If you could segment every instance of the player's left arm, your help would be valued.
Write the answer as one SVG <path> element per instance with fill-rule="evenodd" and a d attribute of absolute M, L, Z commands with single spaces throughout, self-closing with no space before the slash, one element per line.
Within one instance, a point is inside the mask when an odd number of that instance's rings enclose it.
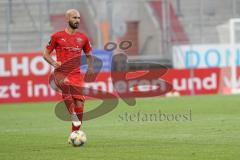
<path fill-rule="evenodd" d="M 94 81 L 96 77 L 94 76 L 96 76 L 95 73 L 93 65 L 94 57 L 93 59 L 92 53 L 87 53 L 86 55 L 86 59 L 88 67 L 86 74 L 85 81 L 88 82 L 93 82 Z"/>
<path fill-rule="evenodd" d="M 88 39 L 88 37 L 86 41 L 86 42 L 83 48 L 83 50 L 86 56 L 87 66 L 88 64 L 87 74 L 86 72 L 87 76 L 87 81 L 92 81 L 94 79 L 94 75 L 95 75 L 93 63 L 94 63 L 94 57 L 92 55 L 92 47 Z"/>
<path fill-rule="evenodd" d="M 88 67 L 87 73 L 90 74 L 94 74 L 94 69 L 93 65 L 94 59 L 91 52 L 90 53 L 86 53 L 86 59 Z"/>

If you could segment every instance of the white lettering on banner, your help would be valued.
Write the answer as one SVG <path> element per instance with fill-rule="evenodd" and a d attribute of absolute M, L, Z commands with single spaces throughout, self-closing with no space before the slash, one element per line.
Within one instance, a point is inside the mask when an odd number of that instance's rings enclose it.
<path fill-rule="evenodd" d="M 129 87 L 130 85 L 129 90 L 131 92 L 135 91 L 134 90 L 134 86 L 138 85 L 137 84 L 137 80 L 131 80 L 129 83 Z"/>
<path fill-rule="evenodd" d="M 49 65 L 43 65 L 46 64 L 43 58 L 38 56 L 39 57 L 35 57 L 31 62 L 30 67 L 34 75 L 40 76 L 41 75 L 46 75 L 49 71 Z M 42 69 L 40 69 L 37 67 L 39 63 L 41 65 L 43 66 Z"/>
<path fill-rule="evenodd" d="M 11 73 L 8 69 L 7 71 L 6 69 L 5 65 L 6 67 L 5 62 L 3 58 L 0 58 L 0 76 L 3 77 L 7 77 L 11 75 Z"/>
<path fill-rule="evenodd" d="M 47 85 L 49 84 L 33 84 L 33 82 L 32 81 L 28 81 L 27 84 L 27 92 L 28 90 L 27 94 L 29 94 L 26 96 L 31 97 L 41 97 L 41 96 L 45 97 L 50 96 L 55 96 L 56 94 L 56 93 L 52 88 Z"/>
<path fill-rule="evenodd" d="M 12 83 L 8 86 L 9 85 L 0 86 L 0 99 L 11 98 L 9 97 L 16 98 L 20 98 L 20 96 L 21 96 L 19 92 L 20 88 L 20 86 L 14 83 Z"/>
<path fill-rule="evenodd" d="M 1 99 L 5 98 L 9 98 L 9 96 L 7 92 L 8 90 L 8 86 L 0 86 L 0 97 Z"/>
<path fill-rule="evenodd" d="M 43 56 L 37 56 L 33 58 L 30 61 L 30 57 L 25 56 L 19 57 L 13 56 L 12 58 L 11 56 L 9 63 L 6 62 L 6 58 L 0 58 L 0 77 L 16 77 L 22 74 L 24 76 L 29 76 L 31 72 L 34 76 L 38 76 L 47 75 L 51 70 L 51 69 L 50 65 L 45 62 L 42 57 Z M 39 67 L 40 66 L 42 67 Z"/>
<path fill-rule="evenodd" d="M 156 87 L 160 87 L 161 91 L 166 91 L 167 90 L 166 86 L 167 88 L 166 84 L 167 83 L 161 80 L 153 80 L 152 83 L 153 88 L 152 89 L 154 90 L 158 88 Z"/>
<path fill-rule="evenodd" d="M 48 96 L 48 87 L 44 84 L 36 84 L 34 87 L 34 93 L 36 97 L 39 97 L 41 94 L 40 95 L 41 91 L 43 96 L 45 97 Z"/>
<path fill-rule="evenodd" d="M 154 93 L 153 92 L 157 93 L 162 91 L 166 91 L 168 86 L 166 83 L 166 81 L 173 86 L 173 90 L 178 91 L 182 95 L 187 95 L 191 93 L 189 91 L 194 89 L 196 94 L 211 94 L 218 93 L 222 87 L 226 87 L 231 85 L 229 77 L 226 75 L 221 75 L 221 70 L 218 68 L 214 69 L 196 69 L 194 72 L 194 77 L 189 77 L 189 70 L 175 70 L 170 69 L 167 74 L 160 78 L 163 79 L 136 79 L 130 80 L 119 79 L 113 82 L 111 77 L 111 73 L 100 73 L 97 78 L 93 83 L 85 83 L 84 90 L 88 92 L 85 94 L 93 95 L 93 97 L 98 94 L 110 93 L 117 96 L 123 96 L 127 98 L 127 96 L 134 96 L 137 94 L 130 94 L 135 92 L 138 93 L 145 93 L 147 97 L 147 95 L 152 95 L 148 92 Z M 0 85 L 0 99 L 1 103 L 22 102 L 39 101 L 48 101 L 57 100 L 61 97 L 58 96 L 61 92 L 54 91 L 50 86 L 46 80 L 48 77 L 48 75 L 41 77 L 34 76 L 24 77 L 20 74 L 19 76 L 9 78 L 10 82 L 9 83 L 8 78 L 2 78 L 3 80 Z M 240 77 L 238 77 L 238 86 L 240 89 Z"/>
<path fill-rule="evenodd" d="M 108 78 L 107 84 L 108 82 L 108 91 L 109 93 L 113 93 L 113 89 L 114 91 L 113 87 L 113 83 L 111 78 Z"/>
<path fill-rule="evenodd" d="M 22 74 L 25 76 L 29 75 L 29 70 L 28 65 L 29 61 L 28 57 L 22 57 L 22 62 L 17 63 L 19 62 L 17 61 L 21 60 L 17 57 L 12 57 L 11 60 L 12 76 L 17 76 L 19 75 L 19 71 L 22 71 Z"/>
<path fill-rule="evenodd" d="M 158 91 L 156 90 L 160 88 L 161 91 L 166 91 L 167 87 L 166 89 L 166 82 L 161 80 L 156 79 L 158 80 L 153 80 L 151 81 L 147 80 L 143 80 L 139 81 L 139 85 L 137 82 L 138 81 L 133 81 L 133 83 L 131 83 L 131 81 L 130 80 L 129 86 L 133 87 L 128 91 L 134 91 L 134 85 L 131 85 L 133 84 L 137 85 L 137 90 L 141 92 Z"/>
<path fill-rule="evenodd" d="M 150 89 L 151 85 L 150 87 L 150 82 L 147 80 L 141 80 L 139 83 L 139 91 L 142 92 L 146 92 L 150 91 L 151 87 Z"/>
<path fill-rule="evenodd" d="M 84 84 L 85 90 L 84 89 L 85 94 L 90 94 L 90 90 L 93 89 L 93 93 L 96 94 L 98 94 L 98 90 L 105 92 L 107 92 L 107 84 L 106 86 L 105 82 L 103 82 L 99 81 L 99 82 L 86 83 Z"/>
<path fill-rule="evenodd" d="M 93 90 L 93 94 L 98 94 L 98 91 L 102 91 L 106 92 L 113 93 L 113 88 L 114 86 L 115 87 L 117 92 L 121 94 L 121 93 L 125 93 L 137 91 L 141 92 L 156 91 L 159 87 L 161 91 L 165 91 L 166 89 L 166 83 L 164 83 L 164 81 L 156 79 L 154 80 L 138 80 L 140 81 L 134 80 L 126 81 L 120 80 L 115 82 L 113 87 L 112 81 L 113 80 L 109 77 L 107 81 L 108 82 L 98 81 L 99 82 L 85 83 L 84 85 L 85 88 L 84 93 L 86 94 L 90 94 L 90 91 Z M 108 85 L 108 89 L 107 87 Z"/>
<path fill-rule="evenodd" d="M 29 94 L 26 96 L 30 97 L 33 97 L 33 89 L 32 85 L 33 87 L 32 81 L 28 81 L 27 84 L 27 92 L 28 90 L 27 94 Z"/>
<path fill-rule="evenodd" d="M 198 77 L 189 78 L 185 78 L 177 79 L 178 78 L 173 79 L 173 88 L 177 91 L 182 91 L 195 89 L 196 90 L 200 90 L 204 89 L 207 90 L 217 89 L 217 75 L 214 73 L 209 76 L 210 77 L 204 77 L 206 78 L 202 79 Z M 194 87 L 195 86 L 197 87 Z"/>
<path fill-rule="evenodd" d="M 236 65 L 240 67 L 240 45 L 236 45 L 236 47 L 232 49 L 231 45 L 226 45 L 218 44 L 216 45 L 195 45 L 189 46 L 185 45 L 179 46 L 175 46 L 173 49 L 173 62 L 174 68 L 182 69 L 189 68 L 200 68 L 221 67 L 227 67 L 231 65 L 231 58 L 234 53 L 236 58 L 235 61 Z"/>
<path fill-rule="evenodd" d="M 9 86 L 10 94 L 13 98 L 19 98 L 20 97 L 20 93 L 18 91 L 20 90 L 20 86 L 15 84 L 16 83 L 13 83 Z"/>

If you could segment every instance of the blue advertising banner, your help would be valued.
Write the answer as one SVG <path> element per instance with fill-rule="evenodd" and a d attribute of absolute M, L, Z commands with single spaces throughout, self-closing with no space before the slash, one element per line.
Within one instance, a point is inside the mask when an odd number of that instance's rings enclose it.
<path fill-rule="evenodd" d="M 102 63 L 102 64 L 98 62 L 100 61 L 94 61 L 94 67 L 95 69 L 99 69 L 101 67 L 100 72 L 109 72 L 111 71 L 112 55 L 113 55 L 112 52 L 107 51 L 103 50 L 93 50 L 93 56 L 97 57 Z M 84 72 L 86 72 L 87 68 L 87 65 L 82 65 L 81 67 L 81 71 Z M 83 56 L 82 59 L 82 64 L 85 63 L 86 63 L 86 56 Z M 100 66 L 102 65 L 102 67 Z"/>
<path fill-rule="evenodd" d="M 174 68 L 180 69 L 199 68 L 207 68 L 224 67 L 228 67 L 232 65 L 233 62 L 236 66 L 240 66 L 240 45 L 235 45 L 234 47 L 230 45 L 218 44 L 213 44 L 211 45 L 189 45 L 175 46 L 173 49 L 173 62 Z"/>

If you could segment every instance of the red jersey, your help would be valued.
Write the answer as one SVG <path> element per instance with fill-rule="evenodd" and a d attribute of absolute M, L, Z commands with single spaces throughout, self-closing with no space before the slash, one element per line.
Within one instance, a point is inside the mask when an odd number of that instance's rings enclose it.
<path fill-rule="evenodd" d="M 90 54 L 92 49 L 89 41 L 87 37 L 87 36 L 82 33 L 78 32 L 72 35 L 69 34 L 65 31 L 61 31 L 52 35 L 48 45 L 45 47 L 51 52 L 55 49 L 56 53 L 57 61 L 61 62 L 62 66 L 64 63 L 67 64 L 67 68 L 68 75 L 64 81 L 64 83 L 67 83 L 72 85 L 73 86 L 82 86 L 83 84 L 83 77 L 80 72 L 80 65 L 81 60 L 80 60 L 76 62 L 80 64 L 72 64 L 71 59 L 74 58 L 78 57 L 80 58 L 83 50 L 85 54 Z M 85 99 L 84 96 L 80 95 L 74 95 L 73 97 L 83 100 Z M 58 87 L 62 89 L 61 85 Z M 71 63 L 66 63 L 66 62 L 70 62 Z M 75 69 L 71 68 L 75 67 Z"/>
<path fill-rule="evenodd" d="M 51 52 L 55 49 L 56 53 L 57 61 L 61 62 L 61 64 L 63 64 L 71 59 L 75 57 L 81 57 L 82 52 L 83 50 L 85 54 L 89 54 L 92 49 L 89 41 L 86 35 L 82 34 L 84 33 L 76 32 L 75 34 L 71 35 L 69 34 L 65 31 L 61 31 L 52 35 L 49 43 L 46 48 Z M 78 69 L 75 69 L 73 73 L 80 73 L 80 63 Z"/>

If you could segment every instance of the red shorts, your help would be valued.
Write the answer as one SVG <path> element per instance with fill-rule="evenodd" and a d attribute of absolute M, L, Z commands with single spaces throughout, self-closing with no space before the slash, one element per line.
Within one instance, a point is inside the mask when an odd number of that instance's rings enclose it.
<path fill-rule="evenodd" d="M 82 92 L 84 85 L 83 76 L 79 74 L 75 74 L 67 76 L 66 79 L 63 75 L 62 77 L 58 74 L 59 75 L 55 75 L 55 79 L 54 79 L 56 86 L 60 89 L 62 93 L 61 94 L 63 99 L 76 99 L 80 100 L 84 102 L 85 101 L 85 97 Z M 56 78 L 57 77 L 59 78 Z M 65 78 L 62 78 L 63 77 Z"/>

